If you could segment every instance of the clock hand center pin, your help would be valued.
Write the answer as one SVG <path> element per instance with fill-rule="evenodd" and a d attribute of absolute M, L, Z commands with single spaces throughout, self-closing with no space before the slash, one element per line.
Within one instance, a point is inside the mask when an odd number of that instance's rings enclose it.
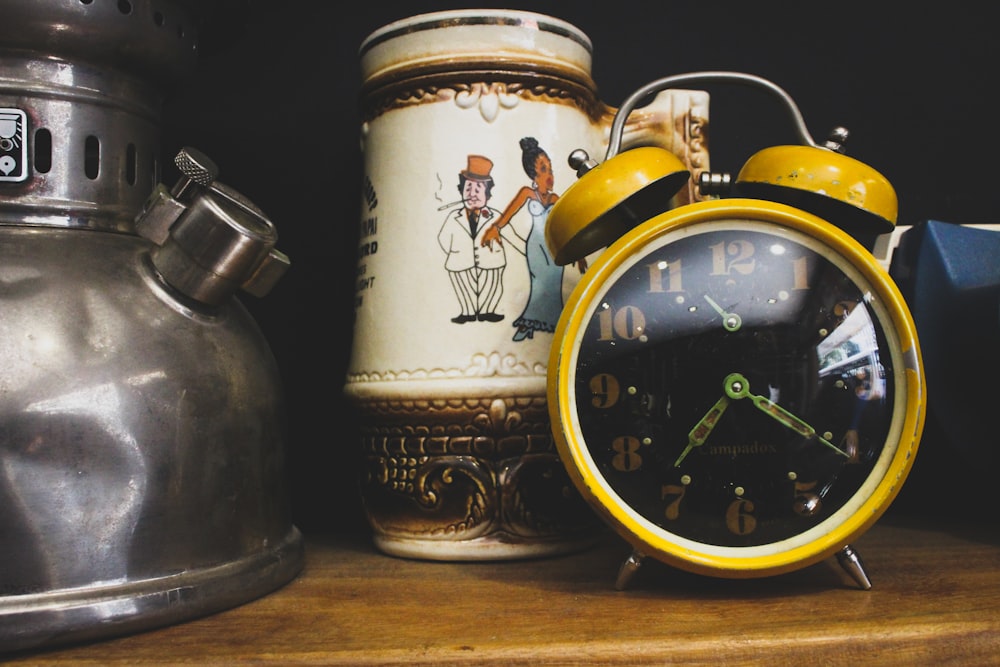
<path fill-rule="evenodd" d="M 705 299 L 709 304 L 723 319 L 723 327 L 728 331 L 733 332 L 739 330 L 742 325 L 742 319 L 737 313 L 724 310 L 720 305 L 707 295 L 703 295 Z"/>

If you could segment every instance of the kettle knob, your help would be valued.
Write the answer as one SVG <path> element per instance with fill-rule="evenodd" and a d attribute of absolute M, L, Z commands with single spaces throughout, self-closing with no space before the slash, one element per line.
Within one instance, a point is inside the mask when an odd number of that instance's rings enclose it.
<path fill-rule="evenodd" d="M 136 233 L 150 240 L 161 246 L 167 239 L 170 228 L 187 208 L 187 204 L 196 196 L 198 187 L 209 188 L 219 174 L 218 166 L 209 158 L 195 148 L 183 147 L 175 157 L 174 162 L 182 176 L 169 191 L 163 184 L 157 184 L 135 221 Z"/>
<path fill-rule="evenodd" d="M 208 305 L 219 305 L 239 289 L 255 296 L 265 296 L 291 265 L 288 257 L 276 249 L 277 233 L 273 224 L 261 210 L 237 191 L 215 180 L 219 172 L 215 163 L 194 148 L 183 148 L 174 160 L 182 176 L 171 190 L 159 183 L 134 221 L 136 232 L 156 244 L 150 254 L 153 265 L 162 279 L 172 287 L 185 295 Z"/>
<path fill-rule="evenodd" d="M 218 176 L 219 170 L 216 164 L 204 154 L 190 147 L 183 147 L 175 158 L 174 163 L 182 175 L 170 193 L 176 198 L 182 199 L 186 191 L 194 184 L 204 187 L 209 187 Z"/>

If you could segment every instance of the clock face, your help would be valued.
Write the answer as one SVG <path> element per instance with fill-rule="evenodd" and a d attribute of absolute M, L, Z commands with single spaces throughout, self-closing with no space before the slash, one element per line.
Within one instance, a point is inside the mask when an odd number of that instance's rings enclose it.
<path fill-rule="evenodd" d="M 593 269 L 604 274 L 593 276 L 567 316 L 558 372 L 562 383 L 560 419 L 567 434 L 561 445 L 581 472 L 586 491 L 627 537 L 639 536 L 642 548 L 722 567 L 763 568 L 827 556 L 884 509 L 912 452 L 899 450 L 907 412 L 909 362 L 882 281 L 874 280 L 825 236 L 772 221 L 735 216 L 715 216 L 691 225 L 665 225 Z"/>

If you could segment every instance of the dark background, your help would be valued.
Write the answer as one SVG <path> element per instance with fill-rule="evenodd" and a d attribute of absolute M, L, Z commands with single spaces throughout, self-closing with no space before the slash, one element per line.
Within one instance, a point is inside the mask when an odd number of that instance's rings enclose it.
<path fill-rule="evenodd" d="M 993 100 L 999 53 L 991 22 L 970 4 L 746 2 L 478 3 L 435 2 L 286 3 L 257 0 L 222 0 L 202 3 L 198 70 L 170 91 L 163 111 L 165 182 L 173 184 L 172 157 L 183 144 L 199 148 L 220 164 L 220 180 L 245 194 L 268 214 L 279 231 L 278 248 L 291 257 L 291 269 L 267 297 L 241 296 L 271 344 L 283 378 L 289 422 L 288 469 L 294 522 L 306 533 L 367 530 L 355 480 L 358 445 L 349 408 L 342 394 L 350 346 L 357 229 L 360 218 L 361 158 L 359 146 L 359 45 L 370 32 L 389 22 L 423 12 L 471 7 L 499 7 L 537 11 L 571 22 L 588 34 L 594 45 L 593 75 L 601 98 L 614 108 L 637 88 L 666 75 L 703 70 L 739 70 L 767 78 L 784 88 L 796 101 L 813 136 L 820 141 L 834 125 L 851 130 L 847 153 L 879 170 L 895 185 L 900 203 L 899 224 L 911 225 L 927 218 L 960 223 L 1000 223 L 995 212 L 998 148 Z M 751 88 L 710 88 L 710 156 L 713 169 L 736 172 L 754 151 L 770 145 L 798 142 L 784 113 L 773 99 Z M 917 462 L 896 507 L 921 511 L 948 506 L 941 496 L 962 497 L 970 476 L 950 450 L 940 426 L 930 420 Z M 405 333 L 406 322 L 393 323 Z"/>

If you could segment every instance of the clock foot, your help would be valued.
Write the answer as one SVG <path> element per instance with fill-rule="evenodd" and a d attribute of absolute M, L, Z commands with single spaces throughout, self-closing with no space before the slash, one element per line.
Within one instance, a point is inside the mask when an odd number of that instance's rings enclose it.
<path fill-rule="evenodd" d="M 859 555 L 851 545 L 846 545 L 841 551 L 837 553 L 837 559 L 841 566 L 863 590 L 869 590 L 873 586 L 864 569 L 863 564 Z"/>
<path fill-rule="evenodd" d="M 615 586 L 616 590 L 624 590 L 633 576 L 639 569 L 645 556 L 637 551 L 633 551 L 620 566 Z"/>

